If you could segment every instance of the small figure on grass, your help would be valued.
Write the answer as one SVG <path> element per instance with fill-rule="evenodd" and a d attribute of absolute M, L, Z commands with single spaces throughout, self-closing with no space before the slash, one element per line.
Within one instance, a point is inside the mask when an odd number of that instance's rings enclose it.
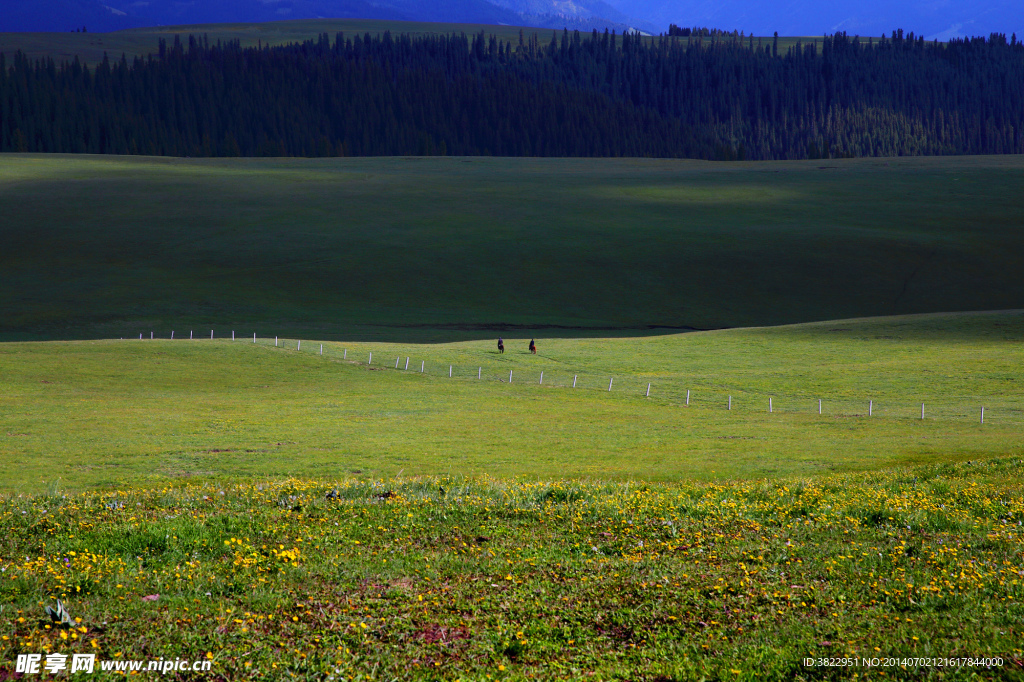
<path fill-rule="evenodd" d="M 537 351 L 534 339 L 531 339 L 529 346 L 529 349 L 532 354 L 536 354 Z"/>
<path fill-rule="evenodd" d="M 500 336 L 497 343 L 497 346 L 499 353 L 504 353 L 504 345 L 503 340 Z"/>

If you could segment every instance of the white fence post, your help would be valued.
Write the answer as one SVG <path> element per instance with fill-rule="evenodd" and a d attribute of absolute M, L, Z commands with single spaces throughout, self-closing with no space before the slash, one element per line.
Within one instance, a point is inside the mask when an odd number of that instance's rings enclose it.
<path fill-rule="evenodd" d="M 143 339 L 143 335 L 144 334 L 140 333 L 139 338 L 139 340 L 142 340 Z"/>
<path fill-rule="evenodd" d="M 984 425 L 984 406 L 981 407 L 980 416 L 980 423 Z"/>
<path fill-rule="evenodd" d="M 232 339 L 234 342 L 235 338 L 235 332 L 236 331 L 232 330 Z"/>
<path fill-rule="evenodd" d="M 686 396 L 686 406 L 689 406 L 690 402 L 690 389 L 687 389 Z"/>
<path fill-rule="evenodd" d="M 279 337 L 275 336 L 275 347 L 278 347 L 279 343 L 278 342 L 278 338 Z"/>
<path fill-rule="evenodd" d="M 731 410 L 731 405 L 732 403 L 731 394 L 728 398 L 728 410 Z"/>
<path fill-rule="evenodd" d="M 425 361 L 421 361 L 421 372 L 422 374 L 425 370 Z"/>
<path fill-rule="evenodd" d="M 400 356 L 395 358 L 397 359 L 396 360 L 395 369 L 398 369 L 400 361 Z"/>
<path fill-rule="evenodd" d="M 190 330 L 190 340 L 194 339 L 193 338 L 193 330 Z"/>
<path fill-rule="evenodd" d="M 921 419 L 924 420 L 925 416 L 925 404 L 921 402 Z"/>
<path fill-rule="evenodd" d="M 609 387 L 608 389 L 609 393 L 612 389 L 613 379 L 613 377 L 611 377 L 609 383 Z"/>
<path fill-rule="evenodd" d="M 253 338 L 253 343 L 256 344 L 257 342 L 256 338 L 256 334 L 254 331 Z"/>
<path fill-rule="evenodd" d="M 510 370 L 509 377 L 509 382 L 511 385 L 512 381 L 512 370 Z"/>
<path fill-rule="evenodd" d="M 407 372 L 408 368 L 410 359 L 407 355 L 407 357 L 404 370 L 405 369 Z"/>
<path fill-rule="evenodd" d="M 323 353 L 323 344 L 320 344 L 320 354 L 322 357 Z"/>
<path fill-rule="evenodd" d="M 301 350 L 301 340 L 298 340 L 297 345 L 297 350 Z"/>
<path fill-rule="evenodd" d="M 154 332 L 151 331 L 151 340 L 153 340 L 154 336 Z"/>
<path fill-rule="evenodd" d="M 171 333 L 171 337 L 170 337 L 173 341 L 174 336 L 174 332 L 172 329 Z"/>
<path fill-rule="evenodd" d="M 772 399 L 773 398 L 769 397 L 769 413 L 771 413 L 773 412 L 773 408 Z"/>
<path fill-rule="evenodd" d="M 343 360 L 347 360 L 347 349 L 343 349 Z"/>
<path fill-rule="evenodd" d="M 818 414 L 821 415 L 822 413 L 822 401 L 820 398 L 818 401 Z"/>
<path fill-rule="evenodd" d="M 449 378 L 453 377 L 452 376 L 452 365 L 450 365 L 449 370 Z"/>
<path fill-rule="evenodd" d="M 573 388 L 576 388 L 577 381 L 578 375 L 574 375 L 573 386 Z"/>
<path fill-rule="evenodd" d="M 210 334 L 211 341 L 214 337 L 214 332 L 215 331 L 211 330 L 211 336 Z"/>
<path fill-rule="evenodd" d="M 372 364 L 372 352 L 369 353 L 368 365 Z"/>
<path fill-rule="evenodd" d="M 478 380 L 481 379 L 482 371 L 482 367 L 478 367 Z"/>
<path fill-rule="evenodd" d="M 869 400 L 869 414 L 868 412 L 869 417 L 872 416 L 873 412 L 873 400 Z"/>
<path fill-rule="evenodd" d="M 647 389 L 645 396 L 645 397 L 649 397 L 650 390 L 651 386 L 651 383 L 649 383 Z"/>
<path fill-rule="evenodd" d="M 541 371 L 540 375 L 539 384 L 541 384 L 542 386 L 543 380 L 543 371 Z"/>

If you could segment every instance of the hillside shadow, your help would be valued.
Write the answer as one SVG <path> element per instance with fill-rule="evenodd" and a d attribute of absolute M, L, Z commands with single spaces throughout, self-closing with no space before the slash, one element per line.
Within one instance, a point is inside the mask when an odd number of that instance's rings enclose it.
<path fill-rule="evenodd" d="M 766 330 L 773 334 L 811 337 L 823 340 L 841 338 L 867 340 L 961 342 L 995 341 L 1024 342 L 1024 309 L 931 313 L 804 322 L 762 327 L 727 327 L 704 329 L 692 326 L 647 325 L 641 326 L 580 326 L 539 323 L 344 324 L 320 325 L 297 321 L 241 323 L 225 326 L 199 320 L 172 323 L 161 320 L 118 321 L 75 329 L 70 327 L 0 331 L 0 342 L 91 340 L 148 337 L 168 339 L 173 328 L 178 339 L 188 338 L 191 331 L 197 339 L 208 338 L 212 327 L 216 338 L 230 337 L 233 331 L 241 338 L 251 337 L 254 328 L 259 338 L 273 337 L 327 341 L 434 344 L 484 340 L 506 337 L 513 339 L 538 338 L 586 339 L 591 338 L 641 338 L 733 329 Z"/>

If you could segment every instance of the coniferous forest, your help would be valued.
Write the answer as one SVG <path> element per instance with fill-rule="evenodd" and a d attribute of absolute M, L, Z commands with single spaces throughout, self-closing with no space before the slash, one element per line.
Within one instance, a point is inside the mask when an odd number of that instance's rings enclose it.
<path fill-rule="evenodd" d="M 939 44 L 899 32 L 880 39 L 853 38 L 841 33 L 780 51 L 776 42 L 718 33 L 687 39 L 561 31 L 543 41 L 533 34 L 508 43 L 491 36 L 335 36 L 287 46 L 244 48 L 235 43 L 211 44 L 202 36 L 160 45 L 159 53 L 145 58 L 106 60 L 92 68 L 78 62 L 30 61 L 19 52 L 9 62 L 0 54 L 0 151 L 208 156 L 477 155 L 526 156 L 638 156 L 719 159 L 789 159 L 864 156 L 1024 153 L 1024 44 L 1000 35 Z"/>

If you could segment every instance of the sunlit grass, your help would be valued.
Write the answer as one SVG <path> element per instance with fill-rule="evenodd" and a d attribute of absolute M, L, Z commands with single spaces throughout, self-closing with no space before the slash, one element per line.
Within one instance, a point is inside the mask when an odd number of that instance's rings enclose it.
<path fill-rule="evenodd" d="M 903 464 L 931 463 L 1023 453 L 1024 403 L 1019 394 L 1024 314 L 1005 313 L 854 320 L 780 328 L 738 330 L 629 339 L 538 339 L 538 354 L 527 353 L 527 339 L 506 337 L 506 354 L 497 355 L 493 340 L 442 344 L 324 342 L 307 340 L 258 338 L 258 342 L 220 329 L 215 340 L 131 340 L 0 344 L 0 490 L 36 493 L 58 478 L 67 489 L 161 483 L 178 478 L 251 476 L 376 477 L 447 474 L 663 481 L 809 476 Z"/>

